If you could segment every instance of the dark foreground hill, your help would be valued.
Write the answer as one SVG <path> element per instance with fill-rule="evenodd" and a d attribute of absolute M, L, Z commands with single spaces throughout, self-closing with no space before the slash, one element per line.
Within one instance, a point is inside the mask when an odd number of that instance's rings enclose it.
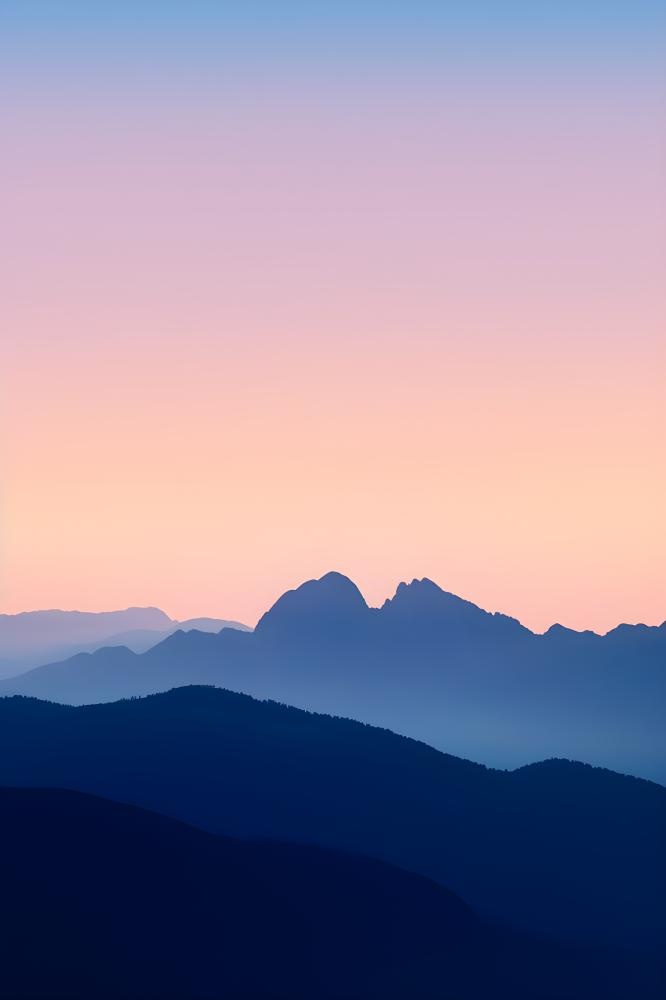
<path fill-rule="evenodd" d="M 472 997 L 484 985 L 473 964 L 492 957 L 483 926 L 457 897 L 430 882 L 373 861 L 310 848 L 253 844 L 212 836 L 157 815 L 72 792 L 1 789 L 0 796 L 2 962 L 0 966 L 0 996 L 113 997 L 132 995 L 159 997 L 335 997 L 398 996 L 395 986 L 413 987 L 416 996 L 433 996 Z"/>
<path fill-rule="evenodd" d="M 249 635 L 228 629 L 216 635 L 178 632 L 140 656 L 119 647 L 45 666 L 0 685 L 0 693 L 28 695 L 73 704 L 91 703 L 162 691 L 183 684 L 212 684 L 312 710 L 355 718 L 418 738 L 447 751 L 502 767 L 514 767 L 548 757 L 568 757 L 666 783 L 666 627 L 622 626 L 603 636 L 555 626 L 544 635 L 535 635 L 511 617 L 489 613 L 425 580 L 400 585 L 394 597 L 379 609 L 369 608 L 353 582 L 334 572 L 282 596 Z"/>
<path fill-rule="evenodd" d="M 570 941 L 657 952 L 666 940 L 666 789 L 652 783 L 565 761 L 549 761 L 512 772 L 496 771 L 441 753 L 419 742 L 348 720 L 317 715 L 217 689 L 190 687 L 143 699 L 75 708 L 20 698 L 0 699 L 0 785 L 67 787 L 146 807 L 216 833 L 314 844 L 366 854 L 425 875 L 458 893 L 482 915 L 529 931 Z"/>
<path fill-rule="evenodd" d="M 229 998 L 233 1000 L 330 1000 L 410 997 L 416 1000 L 484 1000 L 489 996 L 514 1000 L 590 1000 L 613 997 L 657 998 L 658 980 L 637 976 L 614 957 L 581 954 L 498 931 L 480 921 L 458 897 L 431 882 L 376 861 L 311 847 L 245 842 L 214 836 L 148 812 L 77 793 L 58 790 L 0 789 L 1 880 L 0 909 L 0 996 L 17 998 Z"/>

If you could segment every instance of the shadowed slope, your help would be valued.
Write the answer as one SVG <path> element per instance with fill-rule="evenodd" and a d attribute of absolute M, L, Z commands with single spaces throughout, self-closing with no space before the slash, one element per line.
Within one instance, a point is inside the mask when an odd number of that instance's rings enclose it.
<path fill-rule="evenodd" d="M 3 958 L 0 964 L 0 997 L 190 997 L 399 997 L 406 988 L 415 997 L 480 997 L 484 988 L 504 990 L 492 967 L 494 959 L 489 934 L 462 901 L 433 883 L 374 861 L 313 848 L 250 843 L 215 837 L 154 814 L 64 790 L 0 790 L 0 827 L 2 831 L 0 919 Z M 490 963 L 482 974 L 474 965 Z"/>
<path fill-rule="evenodd" d="M 145 998 L 253 1000 L 405 1000 L 612 1000 L 658 1000 L 660 983 L 657 968 L 632 965 L 609 953 L 589 953 L 510 933 L 480 921 L 460 899 L 432 882 L 370 859 L 312 847 L 240 841 L 213 836 L 150 812 L 63 790 L 0 789 L 0 828 L 2 832 L 0 916 L 0 996 L 10 998 Z"/>
<path fill-rule="evenodd" d="M 421 743 L 347 720 L 320 716 L 212 688 L 181 688 L 160 696 L 77 709 L 19 698 L 0 700 L 0 784 L 70 787 L 145 806 L 219 833 L 316 843 L 368 854 L 424 874 L 455 890 L 478 910 L 527 929 L 581 941 L 613 942 L 647 949 L 658 947 L 666 934 L 666 788 L 566 761 L 544 763 L 512 773 L 494 771 L 441 753 Z"/>

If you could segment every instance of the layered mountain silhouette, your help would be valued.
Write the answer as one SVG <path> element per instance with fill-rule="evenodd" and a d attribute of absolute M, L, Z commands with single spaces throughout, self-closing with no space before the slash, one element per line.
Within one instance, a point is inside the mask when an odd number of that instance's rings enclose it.
<path fill-rule="evenodd" d="M 370 859 L 313 847 L 250 842 L 214 836 L 150 812 L 63 790 L 0 789 L 0 825 L 2 829 L 0 920 L 3 959 L 0 965 L 0 996 L 54 998 L 233 998 L 237 1000 L 365 1000 L 408 997 L 418 1000 L 484 1000 L 489 996 L 514 1000 L 581 1000 L 659 997 L 658 972 L 629 966 L 608 953 L 584 953 L 506 932 L 481 921 L 457 896 L 425 879 Z"/>
<path fill-rule="evenodd" d="M 20 697 L 0 700 L 0 785 L 69 788 L 152 809 L 217 834 L 312 844 L 364 854 L 423 875 L 456 892 L 486 920 L 590 949 L 600 947 L 648 955 L 661 953 L 666 934 L 666 790 L 660 785 L 567 761 L 552 760 L 510 772 L 497 771 L 438 752 L 425 744 L 356 722 L 314 714 L 214 688 L 188 687 L 143 699 L 74 708 Z"/>
<path fill-rule="evenodd" d="M 226 627 L 249 630 L 239 622 L 208 618 L 198 618 L 179 622 L 170 618 L 161 610 L 153 607 L 141 608 L 136 607 L 117 611 L 95 613 L 74 611 L 51 610 L 26 612 L 14 615 L 0 615 L 0 677 L 8 677 L 55 660 L 67 658 L 80 652 L 91 652 L 105 645 L 125 646 L 134 652 L 143 652 L 178 629 L 217 632 Z"/>
<path fill-rule="evenodd" d="M 2 830 L 0 917 L 3 959 L 0 965 L 0 996 L 79 997 L 347 997 L 400 996 L 397 986 L 410 984 L 410 995 L 437 997 L 436 985 L 446 996 L 475 997 L 496 978 L 475 973 L 476 961 L 492 959 L 491 940 L 480 922 L 458 897 L 425 880 L 377 862 L 313 848 L 247 843 L 213 836 L 151 813 L 70 792 L 0 789 L 0 822 Z"/>
<path fill-rule="evenodd" d="M 666 783 L 666 626 L 622 625 L 603 636 L 555 626 L 543 635 L 534 634 L 511 617 L 487 612 L 423 579 L 399 586 L 394 597 L 379 608 L 369 608 L 357 587 L 343 575 L 331 573 L 283 595 L 249 634 L 226 629 L 216 635 L 178 631 L 140 656 L 121 648 L 106 649 L 42 667 L 0 684 L 0 694 L 26 694 L 72 704 L 85 704 L 162 691 L 181 684 L 212 684 L 313 710 L 356 718 L 422 739 L 436 747 L 502 767 L 513 767 L 550 756 L 571 757 Z"/>

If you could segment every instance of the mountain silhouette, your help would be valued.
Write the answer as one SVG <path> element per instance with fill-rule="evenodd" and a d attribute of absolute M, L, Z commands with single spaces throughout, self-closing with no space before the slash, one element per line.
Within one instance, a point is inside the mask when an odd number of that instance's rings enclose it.
<path fill-rule="evenodd" d="M 497 928 L 478 918 L 457 896 L 426 879 L 371 859 L 309 846 L 251 842 L 215 836 L 153 813 L 68 790 L 0 789 L 0 823 L 2 830 L 0 919 L 4 959 L 0 965 L 0 997 L 113 999 L 117 997 L 230 998 L 237 1000 L 365 1000 L 409 997 L 418 1000 L 483 1000 L 490 996 L 508 1000 L 587 1000 L 634 997 L 645 1000 L 659 997 L 659 967 L 631 967 L 610 953 L 584 953 Z"/>
<path fill-rule="evenodd" d="M 490 939 L 481 923 L 459 898 L 430 882 L 378 862 L 314 848 L 248 843 L 212 836 L 155 814 L 66 791 L 0 789 L 0 821 L 2 832 L 0 918 L 3 958 L 0 968 L 0 996 L 79 997 L 345 997 L 400 996 L 398 983 L 418 997 L 445 995 L 476 998 L 495 978 L 475 975 L 473 960 L 493 960 Z"/>
<path fill-rule="evenodd" d="M 522 930 L 584 945 L 657 952 L 666 938 L 666 789 L 656 784 L 567 761 L 548 761 L 511 772 L 497 771 L 447 755 L 416 741 L 349 720 L 318 715 L 214 688 L 187 687 L 143 699 L 75 708 L 24 698 L 0 699 L 0 785 L 71 788 L 148 808 L 216 833 L 240 837 L 311 843 L 368 855 L 424 875 L 455 891 L 482 916 Z"/>
<path fill-rule="evenodd" d="M 431 580 L 425 578 L 420 580 L 414 579 L 410 584 L 404 583 L 399 584 L 394 597 L 386 601 L 381 609 L 387 621 L 401 623 L 409 628 L 420 627 L 427 630 L 446 628 L 450 635 L 480 634 L 486 632 L 496 638 L 504 632 L 508 635 L 530 634 L 516 619 L 499 614 L 492 614 L 484 611 L 472 603 L 443 590 Z"/>
<path fill-rule="evenodd" d="M 64 659 L 82 652 L 91 652 L 105 645 L 124 645 L 136 652 L 144 652 L 178 628 L 189 630 L 195 628 L 203 631 L 218 632 L 223 628 L 249 629 L 238 622 L 207 618 L 200 618 L 179 622 L 171 619 L 161 610 L 153 607 L 135 608 L 116 611 L 95 613 L 91 612 L 51 610 L 26 612 L 14 615 L 0 615 L 0 677 L 12 676 L 57 659 Z"/>
<path fill-rule="evenodd" d="M 299 636 L 305 633 L 309 635 L 341 630 L 345 632 L 357 623 L 365 622 L 369 609 L 358 588 L 347 577 L 335 572 L 330 572 L 318 580 L 310 580 L 294 590 L 286 592 L 258 622 L 255 630 L 262 635 L 289 637 L 295 630 Z"/>
<path fill-rule="evenodd" d="M 74 704 L 99 702 L 163 691 L 180 684 L 211 684 L 321 712 L 355 718 L 421 739 L 438 748 L 500 767 L 514 767 L 547 757 L 573 758 L 666 783 L 666 627 L 621 626 L 604 636 L 554 627 L 543 635 L 534 634 L 511 617 L 487 612 L 423 579 L 402 585 L 381 608 L 369 608 L 353 582 L 332 572 L 283 595 L 263 617 L 252 634 L 226 629 L 217 635 L 178 631 L 140 656 L 121 649 L 107 649 L 49 665 L 0 683 L 1 694 L 24 694 Z"/>

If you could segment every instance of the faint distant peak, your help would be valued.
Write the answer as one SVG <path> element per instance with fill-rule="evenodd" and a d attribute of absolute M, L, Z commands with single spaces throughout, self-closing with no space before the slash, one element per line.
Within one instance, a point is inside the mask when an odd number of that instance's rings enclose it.
<path fill-rule="evenodd" d="M 207 632 L 218 632 L 226 628 L 249 632 L 254 630 L 249 626 L 235 620 L 216 619 L 208 617 L 199 617 L 176 622 L 178 628 L 185 631 L 192 630 L 197 630 Z"/>
<path fill-rule="evenodd" d="M 254 630 L 258 634 L 289 631 L 293 628 L 301 630 L 311 627 L 341 626 L 354 621 L 369 610 L 365 600 L 357 586 L 347 577 L 337 572 L 329 572 L 320 578 L 307 581 L 297 588 L 284 593 L 271 608 L 262 617 Z"/>
<path fill-rule="evenodd" d="M 126 608 L 107 611 L 83 611 L 76 609 L 58 609 L 54 608 L 29 610 L 12 614 L 0 613 L 0 619 L 9 619 L 18 620 L 32 617 L 46 619 L 58 617 L 81 618 L 92 619 L 104 617 L 145 616 L 168 623 L 172 621 L 164 611 L 154 606 L 130 606 Z"/>
<path fill-rule="evenodd" d="M 164 633 L 173 625 L 172 621 L 161 609 L 154 607 L 129 607 L 121 610 L 94 612 L 73 610 L 65 611 L 55 609 L 29 611 L 14 615 L 0 615 L 0 647 L 5 655 L 24 654 L 46 648 L 50 654 L 57 655 L 58 650 L 107 638 L 117 633 L 140 629 L 146 629 Z"/>

